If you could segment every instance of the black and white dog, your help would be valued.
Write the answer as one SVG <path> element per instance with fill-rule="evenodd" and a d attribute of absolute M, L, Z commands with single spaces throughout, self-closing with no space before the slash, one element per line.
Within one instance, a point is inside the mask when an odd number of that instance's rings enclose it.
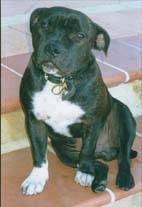
<path fill-rule="evenodd" d="M 50 137 L 53 148 L 61 161 L 70 166 L 78 168 L 75 177 L 75 182 L 83 186 L 91 186 L 92 190 L 96 192 L 105 190 L 107 181 L 108 166 L 97 159 L 102 159 L 106 161 L 118 158 L 118 172 L 116 180 L 116 184 L 123 190 L 128 190 L 134 187 L 134 180 L 130 169 L 131 161 L 130 159 L 136 157 L 136 152 L 131 149 L 136 133 L 136 123 L 128 107 L 110 95 L 102 79 L 101 73 L 95 58 L 92 53 L 92 49 L 102 50 L 107 53 L 110 41 L 108 33 L 101 27 L 93 22 L 84 14 L 78 11 L 61 7 L 54 7 L 50 8 L 41 8 L 37 9 L 32 13 L 30 21 L 30 29 L 32 34 L 33 48 L 34 50 L 21 82 L 20 93 L 20 98 L 25 115 L 25 122 L 28 135 L 30 140 L 33 158 L 33 170 L 21 186 L 23 193 L 27 195 L 33 195 L 41 192 L 49 178 L 48 171 L 48 161 L 46 157 L 47 147 L 47 137 Z M 78 138 L 82 138 L 82 145 L 79 151 L 76 143 Z"/>

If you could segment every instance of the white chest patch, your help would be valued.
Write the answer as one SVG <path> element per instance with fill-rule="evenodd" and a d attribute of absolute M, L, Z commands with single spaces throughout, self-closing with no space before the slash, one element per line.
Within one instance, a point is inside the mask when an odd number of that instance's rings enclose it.
<path fill-rule="evenodd" d="M 48 81 L 45 85 L 42 91 L 36 92 L 33 97 L 33 112 L 37 119 L 43 121 L 49 125 L 54 129 L 54 131 L 60 134 L 67 136 L 71 136 L 69 131 L 68 126 L 75 123 L 79 123 L 81 121 L 80 119 L 85 113 L 81 108 L 81 107 L 68 101 L 64 100 L 62 100 L 61 95 L 54 95 L 51 90 L 55 84 L 52 83 Z"/>

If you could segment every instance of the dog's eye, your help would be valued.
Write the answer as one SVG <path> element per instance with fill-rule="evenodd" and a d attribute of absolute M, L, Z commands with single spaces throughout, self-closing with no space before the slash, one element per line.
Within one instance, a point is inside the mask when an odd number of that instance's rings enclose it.
<path fill-rule="evenodd" d="M 74 42 L 79 42 L 87 36 L 83 33 L 81 32 L 77 33 L 74 33 L 69 35 L 69 38 Z"/>
<path fill-rule="evenodd" d="M 85 34 L 81 32 L 80 31 L 77 35 L 79 39 L 81 39 L 85 38 Z"/>

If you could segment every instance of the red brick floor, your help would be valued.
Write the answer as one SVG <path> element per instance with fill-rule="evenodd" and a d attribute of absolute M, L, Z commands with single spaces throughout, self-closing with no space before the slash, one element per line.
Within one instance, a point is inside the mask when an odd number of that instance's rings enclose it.
<path fill-rule="evenodd" d="M 32 161 L 31 154 L 29 148 L 27 148 L 2 155 L 2 161 L 1 176 L 2 184 L 1 182 L 2 196 L 2 207 L 17 207 L 17 206 L 28 207 L 36 206 L 43 207 L 68 207 L 98 207 L 108 203 L 111 201 L 111 196 L 107 191 L 102 193 L 93 193 L 90 188 L 85 188 L 77 185 L 74 181 L 75 170 L 62 164 L 54 154 L 50 152 L 48 153 L 49 165 L 49 169 L 50 179 L 48 184 L 45 189 L 40 195 L 34 196 L 25 196 L 21 194 L 20 189 L 20 185 L 23 180 L 28 174 L 32 168 Z M 142 190 L 142 141 L 141 143 L 142 135 L 142 131 L 141 127 L 142 121 L 142 117 L 139 117 L 136 119 L 137 123 L 137 131 L 138 135 L 134 142 L 133 149 L 138 151 L 138 157 L 132 160 L 132 173 L 133 173 L 136 185 L 134 188 L 129 191 L 123 191 L 117 188 L 115 184 L 116 175 L 117 171 L 117 161 L 109 162 L 109 170 L 108 183 L 107 188 L 111 190 L 115 196 L 116 200 L 126 197 Z"/>
<path fill-rule="evenodd" d="M 1 199 L 3 207 L 20 207 L 18 206 L 27 207 L 64 207 L 98 207 L 108 203 L 111 201 L 111 195 L 106 191 L 102 193 L 93 193 L 90 188 L 82 187 L 74 182 L 75 170 L 62 164 L 54 154 L 48 152 L 49 165 L 49 169 L 50 179 L 47 185 L 44 190 L 40 195 L 34 196 L 25 196 L 21 194 L 20 189 L 20 185 L 23 180 L 28 174 L 32 168 L 32 161 L 30 151 L 28 148 L 2 155 L 2 172 L 1 176 L 2 184 L 1 182 L 2 192 L 2 199 Z M 117 169 L 117 162 L 115 161 L 109 162 L 109 170 L 108 183 L 107 188 L 111 190 L 114 193 L 116 200 L 126 197 L 142 190 L 142 164 L 141 159 L 142 157 L 140 152 L 142 151 L 141 138 L 137 137 L 134 144 L 134 148 L 139 152 L 138 157 L 132 160 L 132 173 L 133 173 L 136 185 L 134 188 L 129 191 L 123 191 L 119 189 L 115 186 L 115 181 Z"/>

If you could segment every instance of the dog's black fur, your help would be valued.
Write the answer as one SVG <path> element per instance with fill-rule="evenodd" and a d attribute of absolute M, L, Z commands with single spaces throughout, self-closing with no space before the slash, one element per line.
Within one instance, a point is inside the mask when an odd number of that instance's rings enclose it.
<path fill-rule="evenodd" d="M 75 168 L 79 163 L 78 167 L 80 171 L 96 176 L 92 184 L 92 191 L 102 191 L 106 188 L 108 166 L 96 159 L 110 160 L 118 158 L 118 172 L 116 180 L 116 184 L 124 190 L 128 190 L 134 186 L 134 180 L 130 168 L 131 163 L 130 158 L 136 157 L 136 152 L 131 149 L 136 133 L 136 123 L 128 107 L 110 95 L 102 79 L 101 73 L 95 58 L 92 53 L 91 49 L 95 49 L 102 50 L 107 53 L 110 41 L 108 33 L 101 27 L 93 22 L 85 15 L 78 11 L 73 10 L 61 7 L 54 7 L 50 8 L 41 8 L 37 9 L 31 14 L 30 27 L 32 35 L 33 47 L 34 50 L 29 63 L 22 79 L 20 90 L 20 97 L 25 116 L 27 132 L 30 138 L 33 157 L 34 166 L 40 167 L 41 163 L 45 162 L 47 143 L 47 136 L 51 138 L 52 145 L 59 158 L 66 164 Z M 82 119 L 81 123 L 76 123 L 69 126 L 72 137 L 66 137 L 57 133 L 48 125 L 41 121 L 37 120 L 32 111 L 32 98 L 34 93 L 42 90 L 46 82 L 43 71 L 41 66 L 43 62 L 52 62 L 58 68 L 60 72 L 65 78 L 68 89 L 68 93 L 62 98 L 80 106 L 86 112 Z M 82 147 L 80 151 L 76 148 L 77 137 L 82 137 Z"/>

